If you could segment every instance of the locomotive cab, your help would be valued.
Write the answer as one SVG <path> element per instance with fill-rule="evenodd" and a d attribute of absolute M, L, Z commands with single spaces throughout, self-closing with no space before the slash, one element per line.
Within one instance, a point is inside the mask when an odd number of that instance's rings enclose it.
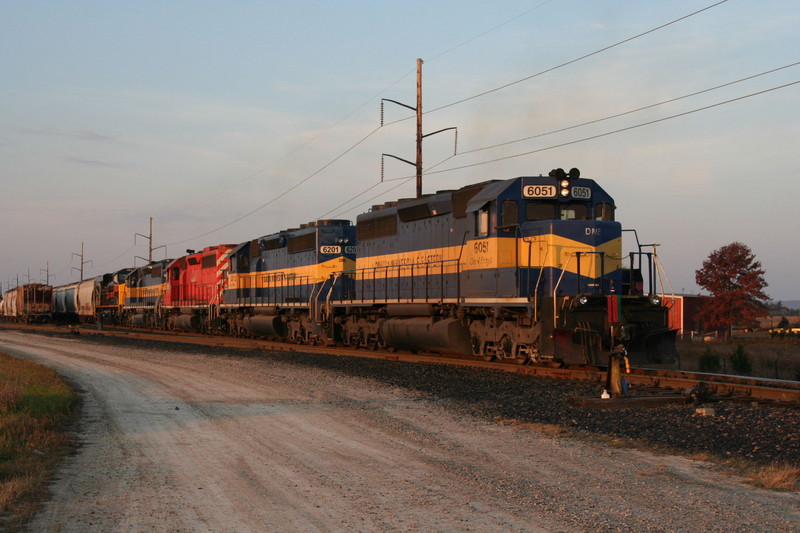
<path fill-rule="evenodd" d="M 595 181 L 581 178 L 577 168 L 567 172 L 557 168 L 547 176 L 527 177 L 491 184 L 473 198 L 467 210 L 472 214 L 474 231 L 465 248 L 466 261 L 462 261 L 462 287 L 467 296 L 495 296 L 492 308 L 474 308 L 470 327 L 475 353 L 486 358 L 553 360 L 569 363 L 604 363 L 614 345 L 625 344 L 633 361 L 671 362 L 674 358 L 674 333 L 668 329 L 667 310 L 653 294 L 653 256 L 641 251 L 631 255 L 631 268 L 623 268 L 622 225 L 615 220 L 615 202 Z M 642 258 L 652 284 L 646 296 L 643 290 Z M 640 264 L 634 268 L 634 254 Z"/>

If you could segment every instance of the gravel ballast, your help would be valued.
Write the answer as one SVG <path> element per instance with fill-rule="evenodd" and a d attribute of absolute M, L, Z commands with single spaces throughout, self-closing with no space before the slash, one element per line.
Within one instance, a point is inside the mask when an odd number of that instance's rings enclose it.
<path fill-rule="evenodd" d="M 652 408 L 591 409 L 572 405 L 574 397 L 599 397 L 603 387 L 595 383 L 559 380 L 443 364 L 412 363 L 378 359 L 287 351 L 270 352 L 210 347 L 187 346 L 179 343 L 155 342 L 151 344 L 174 350 L 202 350 L 209 355 L 270 358 L 295 364 L 338 371 L 425 393 L 467 413 L 496 420 L 562 426 L 571 433 L 586 437 L 604 438 L 609 442 L 634 444 L 666 452 L 739 460 L 758 466 L 777 465 L 800 468 L 800 411 L 787 408 L 728 401 L 699 404 L 691 402 Z M 83 336 L 99 342 L 141 344 L 147 342 L 96 336 Z M 696 412 L 702 406 L 714 407 L 714 416 L 707 416 Z"/>

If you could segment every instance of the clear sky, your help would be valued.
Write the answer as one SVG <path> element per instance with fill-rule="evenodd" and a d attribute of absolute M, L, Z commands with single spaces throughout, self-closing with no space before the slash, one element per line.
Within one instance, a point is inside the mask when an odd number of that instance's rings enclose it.
<path fill-rule="evenodd" d="M 83 242 L 85 278 L 145 262 L 148 224 L 152 216 L 157 258 L 180 256 L 189 248 L 244 241 L 320 218 L 352 219 L 376 203 L 414 195 L 413 167 L 389 158 L 381 184 L 381 153 L 413 160 L 415 128 L 411 110 L 386 103 L 384 127 L 380 128 L 380 98 L 416 105 L 416 58 L 423 58 L 423 132 L 458 127 L 458 155 L 453 157 L 453 132 L 430 136 L 424 142 L 424 192 L 456 188 L 479 181 L 545 173 L 556 167 L 580 167 L 583 176 L 594 178 L 615 198 L 623 227 L 637 229 L 641 242 L 660 243 L 659 254 L 675 292 L 697 292 L 693 274 L 712 251 L 738 240 L 751 248 L 766 270 L 767 292 L 775 300 L 800 299 L 798 230 L 800 189 L 800 84 L 777 88 L 799 80 L 800 42 L 800 4 L 795 0 L 728 1 L 668 25 L 664 25 L 715 4 L 715 0 L 646 1 L 639 0 L 337 1 L 51 1 L 1 0 L 0 13 L 0 283 L 43 279 L 47 263 L 54 286 L 77 280 Z M 642 108 L 646 109 L 583 126 L 579 125 Z"/>

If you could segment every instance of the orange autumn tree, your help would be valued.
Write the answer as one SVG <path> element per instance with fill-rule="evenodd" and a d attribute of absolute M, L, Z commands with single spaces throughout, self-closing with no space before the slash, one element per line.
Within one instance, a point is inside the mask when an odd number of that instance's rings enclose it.
<path fill-rule="evenodd" d="M 764 271 L 748 246 L 735 242 L 713 251 L 703 263 L 702 268 L 696 271 L 696 283 L 710 293 L 704 300 L 698 316 L 701 323 L 708 329 L 725 329 L 727 335 L 733 325 L 751 325 L 756 323 L 758 318 L 769 314 L 765 303 L 770 298 L 763 292 L 767 284 L 764 278 Z"/>

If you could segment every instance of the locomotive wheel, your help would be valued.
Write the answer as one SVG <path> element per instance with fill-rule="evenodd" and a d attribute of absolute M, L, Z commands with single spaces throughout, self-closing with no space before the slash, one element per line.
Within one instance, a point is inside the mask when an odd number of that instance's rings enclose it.
<path fill-rule="evenodd" d="M 512 359 L 513 343 L 511 339 L 508 335 L 503 335 L 500 340 L 496 345 L 496 351 L 498 358 L 503 359 Z"/>
<path fill-rule="evenodd" d="M 365 332 L 363 328 L 359 328 L 358 332 L 353 337 L 353 344 L 355 348 L 359 348 L 368 347 L 368 336 L 366 332 Z"/>
<path fill-rule="evenodd" d="M 483 358 L 483 360 L 488 362 L 494 360 L 495 356 L 493 353 L 489 354 L 483 352 L 483 343 L 481 339 L 477 336 L 473 336 L 471 340 L 472 345 L 472 349 L 473 355 L 479 356 Z"/>

